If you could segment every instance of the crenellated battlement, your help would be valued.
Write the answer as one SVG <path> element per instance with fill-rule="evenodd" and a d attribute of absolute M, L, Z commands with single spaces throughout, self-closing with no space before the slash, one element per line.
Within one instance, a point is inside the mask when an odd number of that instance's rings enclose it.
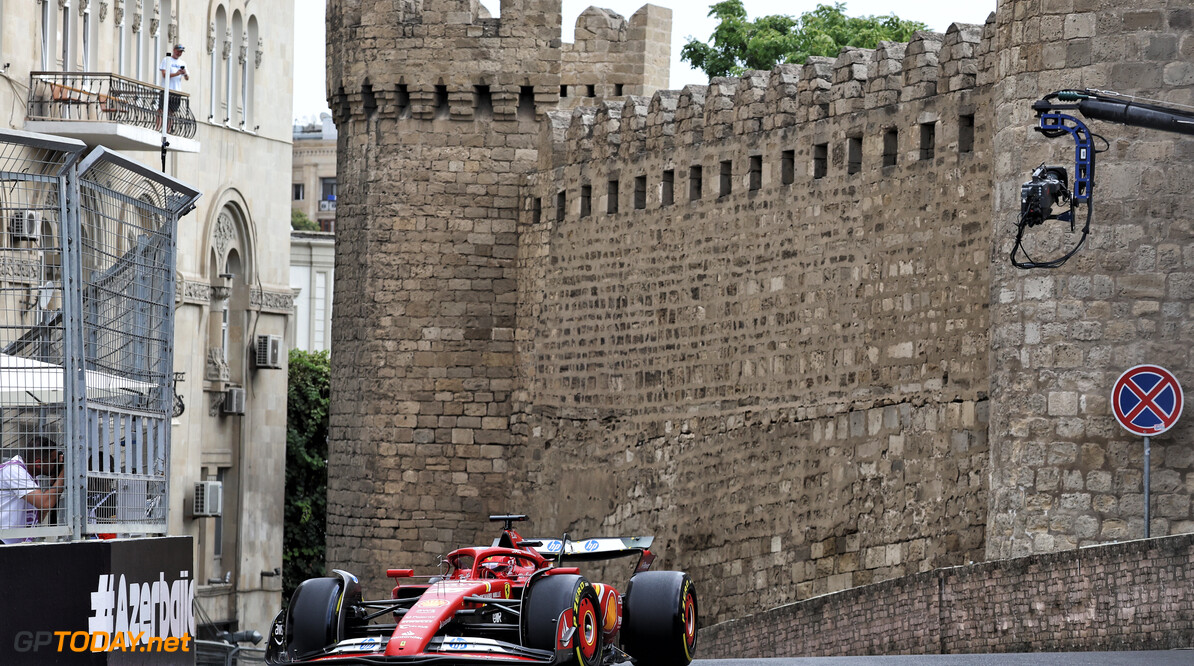
<path fill-rule="evenodd" d="M 742 77 L 713 79 L 707 86 L 688 86 L 683 91 L 661 90 L 649 98 L 628 95 L 622 102 L 599 102 L 590 110 L 561 110 L 557 122 L 586 124 L 583 130 L 552 135 L 550 152 L 541 155 L 541 165 L 586 164 L 595 159 L 632 159 L 645 153 L 698 145 L 710 145 L 829 119 L 846 125 L 863 123 L 865 112 L 882 109 L 893 114 L 902 104 L 932 111 L 938 99 L 974 89 L 978 85 L 980 68 L 994 32 L 985 26 L 953 23 L 945 34 L 918 31 L 909 43 L 884 42 L 876 49 L 845 48 L 836 59 L 813 57 L 804 65 L 781 65 L 770 71 L 747 71 Z M 598 10 L 583 18 L 590 26 L 600 18 L 609 31 L 615 30 L 609 11 Z"/>
<path fill-rule="evenodd" d="M 332 109 L 338 122 L 370 118 L 376 113 L 387 119 L 426 121 L 437 120 L 510 122 L 541 118 L 547 110 L 594 104 L 605 99 L 623 99 L 629 95 L 648 95 L 666 86 L 670 54 L 671 11 L 647 4 L 627 19 L 607 9 L 589 8 L 577 20 L 575 42 L 563 43 L 560 38 L 560 0 L 503 0 L 500 18 L 493 17 L 475 0 L 406 0 L 394 3 L 365 0 L 341 0 L 329 6 L 329 37 L 344 45 L 329 59 L 327 80 Z M 402 53 L 400 63 L 391 56 Z"/>

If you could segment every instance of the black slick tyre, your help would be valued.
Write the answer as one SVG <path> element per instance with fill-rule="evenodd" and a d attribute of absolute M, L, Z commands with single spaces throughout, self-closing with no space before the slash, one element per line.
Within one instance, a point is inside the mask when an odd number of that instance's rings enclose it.
<path fill-rule="evenodd" d="M 556 656 L 555 664 L 567 664 L 579 666 L 596 666 L 602 662 L 603 641 L 599 600 L 593 587 L 583 576 L 571 574 L 557 574 L 534 579 L 524 592 L 521 625 L 525 647 L 555 652 Z M 569 629 L 560 629 L 560 621 L 572 622 L 571 647 L 560 648 L 559 637 Z"/>
<path fill-rule="evenodd" d="M 641 664 L 653 666 L 687 666 L 694 658 L 697 640 L 698 618 L 697 596 L 693 582 L 684 572 L 641 572 L 631 578 L 625 598 L 622 637 L 623 649 Z"/>
<path fill-rule="evenodd" d="M 343 600 L 345 582 L 339 578 L 327 577 L 306 580 L 297 587 L 292 595 L 286 618 L 285 633 L 287 639 L 286 652 L 291 659 L 300 659 L 317 654 L 340 641 L 344 630 L 344 608 L 352 600 Z"/>

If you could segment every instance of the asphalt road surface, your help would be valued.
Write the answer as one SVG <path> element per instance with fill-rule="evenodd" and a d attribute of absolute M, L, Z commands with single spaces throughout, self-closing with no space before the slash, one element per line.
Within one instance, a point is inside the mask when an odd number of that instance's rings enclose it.
<path fill-rule="evenodd" d="M 1194 650 L 1167 650 L 1163 651 L 1055 653 L 972 655 L 861 656 L 855 657 L 787 658 L 715 660 L 694 660 L 693 666 L 918 666 L 1081 666 L 1194 666 Z"/>

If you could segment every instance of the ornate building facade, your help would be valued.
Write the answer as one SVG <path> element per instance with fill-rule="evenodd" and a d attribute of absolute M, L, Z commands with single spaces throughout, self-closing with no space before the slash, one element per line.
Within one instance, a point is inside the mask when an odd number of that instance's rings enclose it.
<path fill-rule="evenodd" d="M 8 121 L 11 128 L 51 133 L 118 150 L 203 192 L 197 209 L 181 221 L 179 230 L 175 352 L 176 406 L 172 437 L 169 534 L 194 536 L 199 623 L 222 629 L 265 629 L 280 604 L 281 527 L 285 450 L 286 380 L 284 344 L 280 362 L 257 362 L 258 340 L 284 337 L 294 305 L 288 270 L 291 121 L 288 113 L 270 113 L 270 108 L 290 108 L 292 96 L 293 3 L 279 1 L 79 0 L 0 3 L 0 38 L 9 85 L 0 90 L 0 103 L 14 110 Z M 161 151 L 159 64 L 174 44 L 183 44 L 189 79 L 181 83 L 182 100 L 172 99 L 168 151 Z M 197 505 L 196 486 L 206 481 L 203 492 L 219 496 Z M 283 165 L 277 169 L 261 169 L 262 164 Z"/>

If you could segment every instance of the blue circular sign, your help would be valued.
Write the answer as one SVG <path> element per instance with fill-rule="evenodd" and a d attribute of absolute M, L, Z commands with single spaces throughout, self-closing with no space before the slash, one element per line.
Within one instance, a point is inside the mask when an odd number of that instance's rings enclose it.
<path fill-rule="evenodd" d="M 1175 376 L 1163 367 L 1152 365 L 1139 365 L 1127 370 L 1116 380 L 1111 397 L 1114 415 L 1122 427 L 1135 434 L 1148 437 L 1163 433 L 1175 425 L 1181 414 L 1184 401 L 1183 391 Z"/>

